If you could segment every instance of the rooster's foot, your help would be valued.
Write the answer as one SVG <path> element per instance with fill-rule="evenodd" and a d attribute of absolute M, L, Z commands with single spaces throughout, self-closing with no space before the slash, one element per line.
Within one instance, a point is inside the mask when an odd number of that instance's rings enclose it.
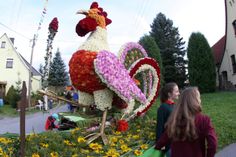
<path fill-rule="evenodd" d="M 104 144 L 105 145 L 106 145 L 108 144 L 108 140 L 107 136 L 103 133 L 94 133 L 89 135 L 85 138 L 89 138 L 85 141 L 88 141 L 85 143 L 89 144 L 98 138 L 101 137 Z"/>

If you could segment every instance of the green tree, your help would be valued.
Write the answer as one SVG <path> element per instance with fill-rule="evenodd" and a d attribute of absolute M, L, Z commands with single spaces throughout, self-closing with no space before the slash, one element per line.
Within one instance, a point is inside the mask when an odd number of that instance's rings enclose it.
<path fill-rule="evenodd" d="M 48 82 L 50 86 L 58 87 L 65 86 L 68 82 L 68 73 L 66 72 L 66 68 L 65 64 L 62 59 L 58 48 L 54 58 L 53 57 L 53 61 L 50 67 Z"/>
<path fill-rule="evenodd" d="M 216 85 L 216 74 L 213 56 L 212 51 L 206 39 L 203 34 L 202 34 L 198 32 L 196 33 L 192 33 L 189 39 L 187 51 L 187 56 L 189 61 L 188 66 L 189 79 L 190 85 L 194 86 L 198 86 L 200 90 L 200 92 L 211 92 L 215 91 Z"/>
<path fill-rule="evenodd" d="M 5 98 L 5 101 L 14 108 L 17 108 L 17 103 L 20 99 L 20 95 L 17 90 L 18 89 L 15 89 L 13 85 L 9 88 L 9 89 Z"/>
<path fill-rule="evenodd" d="M 139 44 L 143 46 L 143 47 L 146 51 L 148 54 L 148 56 L 154 59 L 158 62 L 160 68 L 161 76 L 161 84 L 165 83 L 164 82 L 163 73 L 162 58 L 161 60 L 160 50 L 154 39 L 154 38 L 149 35 L 144 35 L 144 36 L 140 38 L 139 43 Z"/>
<path fill-rule="evenodd" d="M 155 41 L 160 49 L 163 67 L 163 73 L 165 82 L 175 82 L 181 87 L 183 87 L 185 83 L 186 79 L 186 61 L 184 58 L 186 51 L 184 47 L 185 42 L 184 42 L 182 37 L 180 37 L 179 33 L 178 28 L 174 27 L 173 24 L 172 20 L 166 18 L 164 14 L 160 13 L 154 18 L 152 25 L 151 23 L 151 29 L 150 34 L 155 40 Z"/>

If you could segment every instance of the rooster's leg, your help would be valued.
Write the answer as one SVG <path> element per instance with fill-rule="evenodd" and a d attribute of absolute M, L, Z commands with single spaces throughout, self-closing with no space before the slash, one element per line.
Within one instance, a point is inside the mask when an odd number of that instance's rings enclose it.
<path fill-rule="evenodd" d="M 108 140 L 107 137 L 104 132 L 106 120 L 107 114 L 107 108 L 103 113 L 102 122 L 100 130 L 101 135 L 103 142 L 105 145 L 108 144 Z"/>
<path fill-rule="evenodd" d="M 104 145 L 108 144 L 108 139 L 104 132 L 106 119 L 107 115 L 107 108 L 103 113 L 102 121 L 100 129 L 100 132 L 95 134 L 96 135 L 91 136 L 88 140 L 87 138 L 87 144 L 89 144 L 93 141 L 97 139 L 97 138 L 101 136 L 102 139 L 104 144 L 106 144 Z"/>

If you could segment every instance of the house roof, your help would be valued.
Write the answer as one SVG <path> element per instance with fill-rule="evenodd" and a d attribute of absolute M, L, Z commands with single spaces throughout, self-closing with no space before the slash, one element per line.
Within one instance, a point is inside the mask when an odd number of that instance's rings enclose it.
<path fill-rule="evenodd" d="M 43 74 L 40 73 L 32 66 L 32 67 L 31 71 L 33 76 L 39 76 Z M 19 54 L 22 59 L 28 68 L 29 69 L 30 69 L 30 65 L 26 60 L 21 54 Z"/>
<path fill-rule="evenodd" d="M 215 64 L 221 64 L 221 60 L 222 61 L 225 49 L 226 38 L 225 34 L 223 37 L 212 46 L 213 53 Z"/>

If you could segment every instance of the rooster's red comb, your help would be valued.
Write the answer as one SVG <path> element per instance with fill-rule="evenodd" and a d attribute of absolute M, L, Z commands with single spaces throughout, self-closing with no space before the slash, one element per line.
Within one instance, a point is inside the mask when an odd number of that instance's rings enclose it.
<path fill-rule="evenodd" d="M 113 21 L 108 18 L 107 17 L 108 13 L 107 15 L 107 12 L 103 11 L 103 8 L 99 7 L 98 3 L 97 2 L 93 2 L 90 7 L 90 9 L 95 9 L 95 8 L 99 10 L 100 11 L 99 15 L 101 15 L 105 17 L 106 25 L 108 25 Z"/>
<path fill-rule="evenodd" d="M 97 8 L 98 8 L 98 3 L 97 2 L 93 2 L 90 7 L 90 9 Z"/>

